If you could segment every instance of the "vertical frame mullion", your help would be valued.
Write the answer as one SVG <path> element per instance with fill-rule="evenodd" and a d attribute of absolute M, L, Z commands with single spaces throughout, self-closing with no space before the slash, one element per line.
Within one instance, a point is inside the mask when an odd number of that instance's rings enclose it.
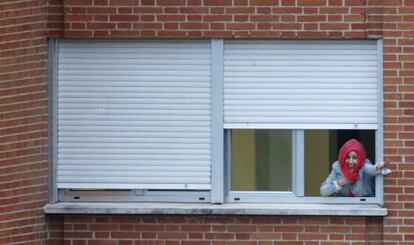
<path fill-rule="evenodd" d="M 223 40 L 217 39 L 213 39 L 211 42 L 211 78 L 212 82 L 211 89 L 211 128 L 212 126 L 211 135 L 211 160 L 212 164 L 211 179 L 211 203 L 219 204 L 224 202 L 224 150 L 223 115 L 223 87 L 224 75 L 223 48 L 224 50 Z"/>
<path fill-rule="evenodd" d="M 383 118 L 383 40 L 378 38 L 377 43 L 377 84 L 378 90 L 377 88 L 378 98 L 377 104 L 378 112 L 378 120 L 376 134 L 376 156 L 377 162 L 382 161 L 384 156 L 383 155 L 384 140 L 383 133 L 383 123 L 384 125 Z M 383 175 L 377 175 L 375 183 L 375 196 L 379 204 L 383 205 L 384 201 L 383 194 Z"/>
<path fill-rule="evenodd" d="M 293 155 L 292 159 L 293 167 L 292 175 L 293 185 L 293 193 L 297 196 L 301 197 L 304 196 L 304 180 L 305 176 L 304 171 L 304 130 L 302 130 L 296 129 L 298 130 L 293 130 L 293 143 L 292 141 L 293 149 Z"/>
<path fill-rule="evenodd" d="M 231 183 L 232 179 L 231 172 L 231 157 L 232 159 L 231 150 L 231 136 L 232 132 L 229 128 L 224 131 L 224 170 L 225 168 L 224 177 L 224 190 L 225 200 L 231 191 Z"/>

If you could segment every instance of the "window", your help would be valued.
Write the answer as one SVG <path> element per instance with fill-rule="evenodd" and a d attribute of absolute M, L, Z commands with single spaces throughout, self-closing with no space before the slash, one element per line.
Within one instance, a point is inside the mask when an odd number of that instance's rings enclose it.
<path fill-rule="evenodd" d="M 381 41 L 370 40 L 328 41 L 232 41 L 215 40 L 209 41 L 89 41 L 59 40 L 54 43 L 54 120 L 54 138 L 55 186 L 57 201 L 177 201 L 221 203 L 226 202 L 289 202 L 308 203 L 353 202 L 382 203 L 382 177 L 375 178 L 376 196 L 367 198 L 325 198 L 318 196 L 319 183 L 327 176 L 340 144 L 346 139 L 352 137 L 360 139 L 368 150 L 371 162 L 382 158 L 382 121 Z"/>
<path fill-rule="evenodd" d="M 377 143 L 381 141 L 381 100 L 379 60 L 380 55 L 375 41 L 224 41 L 224 127 L 227 133 L 226 143 L 231 146 L 227 150 L 227 176 L 230 180 L 227 184 L 227 202 L 375 202 L 374 198 L 320 198 L 319 187 L 328 175 L 332 164 L 337 156 L 339 147 L 348 139 L 355 138 L 362 140 L 369 150 L 369 160 L 381 159 L 381 153 Z M 377 177 L 377 187 L 382 181 Z"/>
<path fill-rule="evenodd" d="M 154 193 L 173 193 L 177 191 L 199 192 L 199 198 L 206 200 L 204 192 L 210 190 L 211 156 L 211 72 L 210 43 L 206 41 L 194 42 L 96 42 L 64 41 L 59 43 L 57 74 L 57 188 L 64 190 L 111 190 L 119 194 L 127 190 L 139 190 L 127 195 L 136 195 L 138 200 L 143 200 Z M 74 193 L 74 197 L 85 199 Z"/>
<path fill-rule="evenodd" d="M 376 163 L 375 152 L 375 130 L 306 130 L 304 134 L 305 154 L 305 196 L 320 196 L 319 189 L 320 185 L 326 178 L 330 172 L 333 162 L 337 161 L 340 147 L 348 140 L 352 138 L 356 139 L 364 145 L 367 155 L 367 157 L 372 163 Z"/>

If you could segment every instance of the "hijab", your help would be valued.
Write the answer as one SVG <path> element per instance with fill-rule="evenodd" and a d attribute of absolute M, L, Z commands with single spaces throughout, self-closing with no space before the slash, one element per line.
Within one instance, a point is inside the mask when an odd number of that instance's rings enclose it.
<path fill-rule="evenodd" d="M 363 146 L 360 142 L 355 139 L 351 139 L 346 142 L 341 148 L 339 152 L 338 160 L 340 164 L 341 169 L 343 173 L 346 178 L 352 181 L 356 180 L 359 176 L 359 171 L 364 165 L 366 158 L 366 154 L 365 150 Z M 354 168 L 353 169 L 349 169 L 346 163 L 346 161 L 347 155 L 352 151 L 356 152 L 357 156 L 357 162 Z"/>

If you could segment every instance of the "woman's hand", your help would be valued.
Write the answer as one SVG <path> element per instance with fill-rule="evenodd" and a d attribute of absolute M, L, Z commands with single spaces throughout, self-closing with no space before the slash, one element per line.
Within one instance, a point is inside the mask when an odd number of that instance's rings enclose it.
<path fill-rule="evenodd" d="M 336 181 L 338 185 L 342 187 L 343 186 L 347 184 L 351 183 L 353 182 L 345 177 L 341 177 L 343 178 L 339 179 Z"/>
<path fill-rule="evenodd" d="M 382 173 L 383 170 L 388 168 L 386 167 L 389 165 L 389 161 L 388 160 L 384 160 L 384 162 L 379 162 L 381 163 L 376 164 L 376 173 L 378 174 Z"/>

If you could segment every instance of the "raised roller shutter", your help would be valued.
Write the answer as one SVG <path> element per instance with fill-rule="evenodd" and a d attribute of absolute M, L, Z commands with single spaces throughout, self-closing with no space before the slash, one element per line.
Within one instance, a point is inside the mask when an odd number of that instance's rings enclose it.
<path fill-rule="evenodd" d="M 330 129 L 341 128 L 376 129 L 378 124 L 378 104 L 377 83 L 378 69 L 377 44 L 376 40 L 368 41 L 358 41 L 354 40 L 346 41 L 287 41 L 225 41 L 224 46 L 224 124 L 225 128 L 288 128 L 293 129 L 320 128 Z"/>

